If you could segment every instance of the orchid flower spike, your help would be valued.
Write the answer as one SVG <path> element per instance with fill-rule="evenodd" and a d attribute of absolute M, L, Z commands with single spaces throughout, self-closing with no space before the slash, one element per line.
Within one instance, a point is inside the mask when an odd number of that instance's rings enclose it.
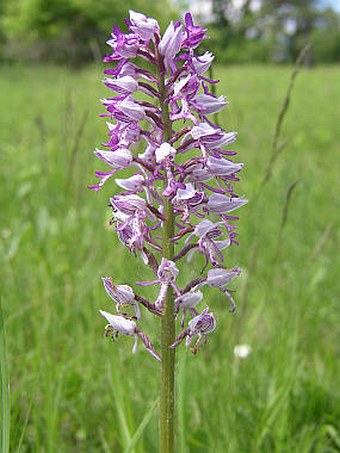
<path fill-rule="evenodd" d="M 230 286 L 241 272 L 239 267 L 227 268 L 225 255 L 229 249 L 238 245 L 236 225 L 238 219 L 235 215 L 247 202 L 246 197 L 237 195 L 234 186 L 238 181 L 244 165 L 236 160 L 233 147 L 238 133 L 232 130 L 226 131 L 217 123 L 215 114 L 228 107 L 229 103 L 225 95 L 216 96 L 209 87 L 218 82 L 206 76 L 214 58 L 211 52 L 200 53 L 199 44 L 207 37 L 205 28 L 195 24 L 191 13 L 186 13 L 183 21 L 171 22 L 163 33 L 156 19 L 131 10 L 126 21 L 128 30 L 122 31 L 115 25 L 108 40 L 109 52 L 103 60 L 109 65 L 104 71 L 103 82 L 109 94 L 101 101 L 105 110 L 102 115 L 107 121 L 107 139 L 93 152 L 103 166 L 95 174 L 98 181 L 89 188 L 97 192 L 111 182 L 113 191 L 108 202 L 112 213 L 110 223 L 124 247 L 152 271 L 152 276 L 148 282 L 135 282 L 140 285 L 158 285 L 156 301 L 150 301 L 127 284 L 114 284 L 110 277 L 102 277 L 105 291 L 116 306 L 117 315 L 100 312 L 108 322 L 105 334 L 114 337 L 120 334 L 135 337 L 134 352 L 139 338 L 150 353 L 159 361 L 159 356 L 148 337 L 136 327 L 145 310 L 166 320 L 170 309 L 172 323 L 178 318 L 182 329 L 187 318 L 187 326 L 173 343 L 173 348 L 185 338 L 187 347 L 194 343 L 191 351 L 196 352 L 216 326 L 215 316 L 207 308 L 199 314 L 198 306 L 203 299 L 211 288 L 224 292 L 231 304 L 231 312 L 236 307 Z M 205 266 L 202 272 L 188 281 L 188 263 L 200 254 L 205 259 Z M 189 265 L 192 272 L 197 267 Z"/>

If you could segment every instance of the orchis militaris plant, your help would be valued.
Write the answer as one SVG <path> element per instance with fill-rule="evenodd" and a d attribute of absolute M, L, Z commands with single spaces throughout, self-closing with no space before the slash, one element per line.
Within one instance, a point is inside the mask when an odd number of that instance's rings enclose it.
<path fill-rule="evenodd" d="M 161 363 L 160 414 L 160 452 L 173 452 L 174 366 L 175 349 L 185 338 L 185 344 L 194 354 L 206 343 L 208 335 L 217 327 L 214 315 L 204 303 L 202 289 L 205 285 L 216 288 L 226 295 L 231 311 L 235 311 L 235 303 L 228 285 L 241 272 L 238 267 L 229 268 L 225 265 L 223 250 L 237 243 L 234 221 L 238 219 L 233 212 L 245 204 L 248 200 L 235 194 L 232 184 L 238 180 L 237 175 L 244 165 L 230 160 L 236 153 L 228 147 L 236 140 L 236 132 L 226 132 L 209 118 L 228 104 L 223 96 L 217 97 L 209 92 L 209 86 L 218 82 L 205 76 L 214 58 L 210 51 L 198 56 L 194 51 L 205 37 L 205 29 L 194 24 L 190 13 L 186 13 L 184 22 L 171 23 L 162 36 L 157 21 L 130 10 L 130 19 L 126 21 L 130 32 L 124 34 L 115 25 L 108 43 L 113 52 L 104 58 L 104 62 L 115 63 L 114 68 L 105 69 L 104 84 L 117 95 L 101 100 L 107 111 L 108 140 L 103 145 L 107 150 L 96 149 L 94 154 L 111 168 L 107 171 L 97 171 L 99 183 L 90 187 L 97 191 L 112 177 L 122 169 L 130 171 L 129 177 L 114 181 L 124 191 L 111 197 L 112 221 L 119 239 L 135 256 L 140 255 L 145 265 L 150 267 L 155 278 L 148 282 L 136 282 L 140 285 L 159 285 L 159 294 L 154 302 L 136 294 L 130 286 L 115 283 L 108 277 L 103 278 L 104 288 L 116 306 L 117 315 L 99 311 L 108 323 L 105 329 L 106 334 L 114 338 L 120 334 L 134 337 L 133 353 L 137 350 L 138 339 L 142 341 L 148 352 Z M 156 350 L 147 335 L 137 328 L 142 314 L 142 306 L 161 319 L 160 351 Z M 185 270 L 181 277 L 177 264 L 182 260 L 191 261 L 197 252 L 205 257 L 207 271 L 180 287 L 178 277 L 185 281 Z M 181 330 L 176 336 L 175 323 L 178 318 Z M 134 93 L 144 93 L 136 98 Z M 124 312 L 130 305 L 129 314 Z M 138 66 L 142 59 L 146 62 Z"/>

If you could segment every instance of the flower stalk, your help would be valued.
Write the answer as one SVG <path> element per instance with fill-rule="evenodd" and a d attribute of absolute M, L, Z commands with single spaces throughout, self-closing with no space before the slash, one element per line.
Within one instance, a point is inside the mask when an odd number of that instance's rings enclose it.
<path fill-rule="evenodd" d="M 159 452 L 172 453 L 174 450 L 174 418 L 175 354 L 175 349 L 170 348 L 175 338 L 174 296 L 173 292 L 173 288 L 169 286 L 166 293 L 163 315 L 161 319 L 161 330 L 160 334 L 161 348 L 160 385 L 160 405 L 159 428 Z M 174 243 L 169 240 L 175 235 L 175 222 L 173 206 L 169 199 L 164 196 L 164 213 L 165 215 L 162 252 L 163 257 L 172 261 L 174 256 Z M 159 69 L 159 82 L 160 104 L 162 120 L 165 127 L 163 142 L 168 142 L 172 139 L 172 126 L 170 121 L 168 104 L 166 100 L 166 93 L 164 80 L 164 76 Z M 167 177 L 164 182 L 164 191 L 168 183 Z"/>

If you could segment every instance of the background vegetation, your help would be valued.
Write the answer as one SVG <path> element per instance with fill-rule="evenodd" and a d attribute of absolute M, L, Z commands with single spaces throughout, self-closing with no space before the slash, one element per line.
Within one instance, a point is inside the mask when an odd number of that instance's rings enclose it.
<path fill-rule="evenodd" d="M 213 30 L 213 45 L 220 60 L 227 62 L 238 62 L 242 63 L 251 61 L 284 63 L 295 61 L 302 48 L 307 43 L 311 43 L 311 48 L 305 58 L 305 64 L 309 66 L 319 63 L 332 63 L 340 61 L 340 15 L 330 7 L 325 7 L 321 0 L 245 0 L 241 1 L 227 0 L 211 0 L 213 13 L 210 20 Z"/>
<path fill-rule="evenodd" d="M 169 0 L 158 2 L 151 0 L 129 0 L 128 3 L 122 0 L 25 0 L 4 0 L 0 8 L 0 23 L 2 31 L 3 51 L 3 59 L 18 60 L 50 61 L 69 64 L 73 66 L 79 66 L 94 60 L 100 60 L 102 54 L 107 51 L 105 41 L 109 38 L 113 23 L 121 27 L 125 26 L 124 18 L 128 16 L 128 10 L 133 9 L 158 18 L 161 25 L 165 26 L 171 18 L 176 18 L 178 12 Z"/>
<path fill-rule="evenodd" d="M 238 264 L 245 270 L 234 287 L 237 291 L 238 312 L 234 315 L 229 314 L 225 299 L 205 289 L 205 301 L 217 312 L 218 328 L 197 357 L 181 348 L 178 355 L 178 452 L 336 452 L 340 449 L 339 359 L 339 228 L 338 183 L 339 103 L 340 71 L 338 67 L 303 70 L 298 76 L 281 137 L 289 141 L 274 166 L 272 178 L 260 189 L 270 155 L 275 121 L 289 82 L 290 68 L 249 66 L 227 68 L 219 66 L 216 75 L 222 80 L 218 91 L 227 94 L 231 104 L 219 118 L 227 129 L 240 131 L 236 149 L 245 165 L 239 192 L 247 194 L 251 203 L 240 212 L 240 245 L 227 252 L 227 264 Z M 96 313 L 99 308 L 112 309 L 99 281 L 102 275 L 113 275 L 116 281 L 131 283 L 149 276 L 140 264 L 118 244 L 114 232 L 108 228 L 109 210 L 105 209 L 108 197 L 116 190 L 115 183 L 110 184 L 98 195 L 86 189 L 98 164 L 90 151 L 105 138 L 106 126 L 97 116 L 102 109 L 97 99 L 105 96 L 106 90 L 100 82 L 102 68 L 90 67 L 77 72 L 50 66 L 28 67 L 8 65 L 0 69 L 1 122 L 0 137 L 1 193 L 0 266 L 2 305 L 5 319 L 8 362 L 1 360 L 2 376 L 7 362 L 11 388 L 11 451 L 32 452 L 102 452 L 119 451 L 154 452 L 157 444 L 157 415 L 158 365 L 142 348 L 135 357 L 131 355 L 131 338 L 121 338 L 115 343 L 102 337 L 103 321 Z M 244 343 L 252 346 L 252 354 L 243 361 L 233 356 L 233 346 Z M 156 340 L 158 326 L 145 315 L 144 327 Z M 8 416 L 2 419 L 4 431 L 10 424 Z M 6 388 L 4 384 L 1 395 L 6 408 Z M 287 205 L 289 189 L 296 183 Z"/>
<path fill-rule="evenodd" d="M 340 61 L 340 15 L 330 7 L 326 8 L 322 0 L 210 0 L 210 13 L 204 8 L 200 8 L 200 4 L 209 5 L 209 0 L 192 0 L 185 3 L 193 6 L 197 11 L 197 17 L 200 22 L 207 24 L 211 38 L 207 47 L 217 55 L 219 60 L 230 63 L 269 62 L 293 62 L 306 42 L 311 42 L 311 49 L 304 62 L 309 65 L 317 63 L 332 63 Z M 73 66 L 79 66 L 94 60 L 98 62 L 107 51 L 105 43 L 113 22 L 124 28 L 124 18 L 128 9 L 133 9 L 158 18 L 162 27 L 171 19 L 177 19 L 184 7 L 183 1 L 164 0 L 157 2 L 150 0 L 129 0 L 127 4 L 122 0 L 2 0 L 0 7 L 0 58 L 11 61 L 18 60 L 50 61 L 67 63 Z"/>

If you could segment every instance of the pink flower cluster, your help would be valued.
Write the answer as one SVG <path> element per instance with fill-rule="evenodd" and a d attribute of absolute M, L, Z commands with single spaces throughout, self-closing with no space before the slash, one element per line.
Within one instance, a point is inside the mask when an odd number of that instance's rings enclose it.
<path fill-rule="evenodd" d="M 217 97 L 208 90 L 216 81 L 205 76 L 214 58 L 210 51 L 198 56 L 194 51 L 206 36 L 204 28 L 194 25 L 191 13 L 186 13 L 184 22 L 171 23 L 162 36 L 157 21 L 131 10 L 127 23 L 129 30 L 127 34 L 114 27 L 111 37 L 107 42 L 113 51 L 103 61 L 115 63 L 115 67 L 105 70 L 104 84 L 116 95 L 102 100 L 107 112 L 108 140 L 103 144 L 104 150 L 96 149 L 94 154 L 109 166 L 109 170 L 95 172 L 99 182 L 90 187 L 97 191 L 112 177 L 122 169 L 129 171 L 131 176 L 114 181 L 124 191 L 111 197 L 112 222 L 121 242 L 135 255 L 140 254 L 145 264 L 151 267 L 155 275 L 155 281 L 141 283 L 159 285 L 159 295 L 154 303 L 138 295 L 128 285 L 114 285 L 110 278 L 102 278 L 106 292 L 116 304 L 118 315 L 101 312 L 108 322 L 107 331 L 111 336 L 120 333 L 140 338 L 151 354 L 159 360 L 159 356 L 146 335 L 139 330 L 136 323 L 141 316 L 140 305 L 162 317 L 165 297 L 169 286 L 173 287 L 176 318 L 181 311 L 181 324 L 183 328 L 187 314 L 191 318 L 186 328 L 180 333 L 172 346 L 177 346 L 185 337 L 187 347 L 196 336 L 195 350 L 206 341 L 206 335 L 215 330 L 216 320 L 207 307 L 200 311 L 198 307 L 204 297 L 200 289 L 206 285 L 217 288 L 227 296 L 234 311 L 235 305 L 228 284 L 241 272 L 238 267 L 227 269 L 224 264 L 223 250 L 237 243 L 234 211 L 248 202 L 235 193 L 232 184 L 238 180 L 238 174 L 244 165 L 231 160 L 236 153 L 228 147 L 236 140 L 236 132 L 226 132 L 208 117 L 227 106 L 224 96 Z M 181 288 L 175 283 L 179 273 L 177 262 L 184 258 L 190 261 L 196 252 L 203 255 L 210 268 L 205 275 L 196 278 Z M 171 261 L 162 256 L 162 227 L 165 220 L 165 199 L 172 204 L 175 221 L 175 234 L 169 240 L 175 244 L 176 254 Z M 129 304 L 135 313 L 131 319 L 122 309 Z M 167 106 L 168 118 L 164 117 L 162 104 Z"/>

